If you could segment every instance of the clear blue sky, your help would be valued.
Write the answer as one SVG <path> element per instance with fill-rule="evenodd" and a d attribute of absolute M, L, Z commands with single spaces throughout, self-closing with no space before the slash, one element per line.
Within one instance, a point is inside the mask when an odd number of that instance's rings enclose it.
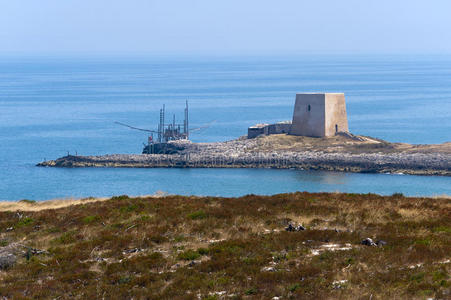
<path fill-rule="evenodd" d="M 445 0 L 286 0 L 84 0 L 0 0 L 0 53 L 50 54 L 55 53 L 201 53 L 217 54 L 238 53 L 259 53 L 263 54 L 292 53 L 451 53 L 451 0 Z"/>

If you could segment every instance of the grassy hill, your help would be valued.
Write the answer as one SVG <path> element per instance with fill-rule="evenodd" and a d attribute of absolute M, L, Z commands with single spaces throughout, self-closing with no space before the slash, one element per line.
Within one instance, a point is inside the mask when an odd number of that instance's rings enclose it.
<path fill-rule="evenodd" d="M 296 193 L 270 196 L 249 195 L 239 198 L 190 197 L 175 196 L 130 198 L 122 196 L 99 200 L 88 199 L 75 202 L 35 203 L 28 201 L 0 204 L 0 256 L 12 258 L 0 265 L 0 295 L 8 299 L 51 298 L 70 299 L 270 299 L 277 296 L 283 299 L 376 299 L 399 298 L 404 299 L 451 298 L 451 198 L 407 198 L 400 195 L 385 197 L 372 194 Z M 284 230 L 289 223 L 305 226 L 305 230 L 291 232 Z M 376 246 L 361 245 L 361 241 L 366 238 L 385 241 Z"/>

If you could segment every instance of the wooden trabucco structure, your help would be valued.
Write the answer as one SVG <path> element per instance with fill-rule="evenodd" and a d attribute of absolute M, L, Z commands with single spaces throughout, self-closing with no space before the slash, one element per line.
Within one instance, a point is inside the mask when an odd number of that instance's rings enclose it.
<path fill-rule="evenodd" d="M 157 132 L 157 140 L 155 141 L 153 136 L 154 130 L 151 134 L 148 138 L 148 143 L 144 146 L 142 154 L 162 154 L 160 153 L 170 154 L 180 150 L 178 146 L 171 144 L 167 143 L 171 141 L 184 140 L 189 140 L 189 118 L 188 101 L 186 101 L 184 112 L 184 119 L 183 124 L 176 123 L 176 119 L 175 114 L 173 115 L 172 122 L 167 124 L 165 122 L 165 104 L 160 110 L 160 118 Z"/>
<path fill-rule="evenodd" d="M 186 100 L 186 105 L 184 111 L 184 120 L 183 124 L 176 124 L 176 119 L 174 113 L 172 123 L 165 124 L 165 104 L 160 110 L 160 120 L 157 131 L 158 137 L 158 143 L 162 143 L 177 140 L 189 140 L 189 120 L 188 103 Z M 153 141 L 153 135 L 151 135 L 152 139 Z"/>
<path fill-rule="evenodd" d="M 145 154 L 174 154 L 184 149 L 186 145 L 185 143 L 178 143 L 173 141 L 189 141 L 190 132 L 197 131 L 209 127 L 209 125 L 202 126 L 197 128 L 189 128 L 189 118 L 188 101 L 186 101 L 184 112 L 184 119 L 183 124 L 177 123 L 174 114 L 171 123 L 166 123 L 165 112 L 165 104 L 160 110 L 160 118 L 157 130 L 153 130 L 134 127 L 120 122 L 114 122 L 117 124 L 136 130 L 147 132 L 149 133 L 147 144 L 145 144 L 142 153 Z M 154 134 L 156 134 L 158 138 L 154 139 Z"/>

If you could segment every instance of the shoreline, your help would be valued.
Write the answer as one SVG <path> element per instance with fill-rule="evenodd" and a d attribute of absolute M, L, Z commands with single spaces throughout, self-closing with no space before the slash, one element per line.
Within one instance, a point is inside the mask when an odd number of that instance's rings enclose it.
<path fill-rule="evenodd" d="M 163 192 L 158 192 L 150 195 L 121 195 L 92 197 L 72 198 L 59 198 L 43 200 L 30 200 L 26 199 L 18 200 L 0 200 L 0 212 L 12 212 L 16 211 L 27 212 L 36 212 L 48 210 L 61 209 L 73 206 L 84 205 L 99 202 L 111 201 L 113 199 L 123 197 L 127 197 L 137 199 L 157 199 L 167 197 L 178 197 L 194 199 L 211 198 L 234 198 L 232 197 L 227 197 L 203 195 L 193 195 L 171 194 Z M 372 195 L 378 197 L 384 197 L 389 198 L 397 195 L 407 199 L 409 198 L 414 199 L 420 198 L 437 199 L 451 199 L 451 195 L 444 194 L 440 195 L 428 195 L 422 196 L 414 195 L 410 196 L 399 193 L 395 193 L 390 195 L 375 193 L 362 193 L 338 192 L 320 192 L 294 191 L 294 192 L 267 194 L 259 194 L 254 196 L 265 198 L 272 197 L 283 194 L 294 194 L 298 193 L 315 194 L 342 195 L 346 196 L 353 195 L 361 195 L 359 196 Z M 242 198 L 249 195 L 243 194 L 236 198 Z"/>
<path fill-rule="evenodd" d="M 317 138 L 295 137 L 283 135 L 275 135 L 251 139 L 239 139 L 231 141 L 218 143 L 194 143 L 186 142 L 181 144 L 183 149 L 176 154 L 116 154 L 93 156 L 77 156 L 69 155 L 53 160 L 41 162 L 36 166 L 45 167 L 63 167 L 67 168 L 84 167 L 135 168 L 266 168 L 316 170 L 361 173 L 400 173 L 412 175 L 428 175 L 451 176 L 451 142 L 439 145 L 413 145 L 397 143 L 390 143 L 367 137 L 359 137 L 363 140 L 350 139 L 345 137 L 325 138 Z"/>

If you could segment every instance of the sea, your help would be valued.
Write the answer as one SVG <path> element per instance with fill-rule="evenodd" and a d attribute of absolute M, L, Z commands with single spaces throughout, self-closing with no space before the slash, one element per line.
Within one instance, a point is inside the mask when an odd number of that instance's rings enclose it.
<path fill-rule="evenodd" d="M 157 128 L 160 108 L 165 104 L 167 118 L 183 123 L 185 100 L 189 102 L 191 127 L 205 127 L 192 133 L 191 140 L 195 142 L 211 142 L 231 140 L 247 134 L 247 128 L 255 124 L 291 120 L 296 92 L 345 92 L 349 125 L 352 133 L 380 138 L 388 141 L 421 144 L 451 142 L 451 56 L 358 55 L 222 56 L 107 55 L 27 56 L 2 55 L 0 59 L 0 200 L 43 200 L 61 198 L 105 197 L 124 194 L 131 195 L 176 194 L 210 196 L 239 196 L 249 194 L 271 194 L 300 191 L 392 194 L 399 193 L 410 196 L 434 196 L 451 195 L 451 177 L 392 174 L 363 174 L 297 170 L 257 169 L 163 169 L 103 168 L 44 168 L 34 166 L 39 162 L 67 155 L 97 155 L 119 153 L 141 153 L 148 133 L 119 126 L 116 122 L 153 130 Z"/>

